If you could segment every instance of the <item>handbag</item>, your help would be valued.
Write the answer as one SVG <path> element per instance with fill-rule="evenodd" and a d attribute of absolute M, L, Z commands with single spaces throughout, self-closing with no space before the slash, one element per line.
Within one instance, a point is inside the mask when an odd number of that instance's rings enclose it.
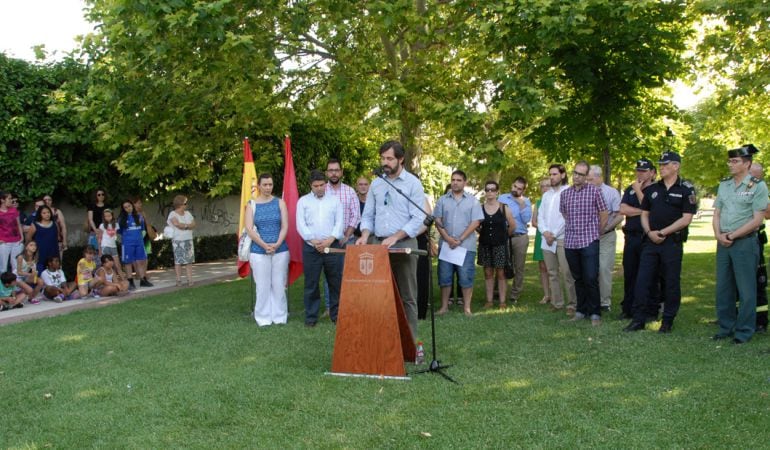
<path fill-rule="evenodd" d="M 163 234 L 165 238 L 173 240 L 175 235 L 175 227 L 169 224 L 168 223 L 163 230 Z"/>
<path fill-rule="evenodd" d="M 244 227 L 239 238 L 238 243 L 238 261 L 244 262 L 248 262 L 251 251 L 252 240 L 247 232 L 246 228 Z M 249 200 L 249 204 L 253 204 L 253 200 Z M 251 207 L 254 208 L 254 206 Z"/>

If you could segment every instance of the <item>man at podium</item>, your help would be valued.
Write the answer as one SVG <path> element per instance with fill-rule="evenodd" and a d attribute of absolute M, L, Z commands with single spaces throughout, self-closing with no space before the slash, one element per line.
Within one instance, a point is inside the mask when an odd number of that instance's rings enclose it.
<path fill-rule="evenodd" d="M 424 190 L 418 178 L 405 170 L 403 164 L 405 153 L 402 145 L 396 141 L 387 141 L 379 149 L 381 168 L 381 175 L 372 182 L 366 200 L 361 219 L 361 237 L 356 241 L 356 245 L 373 244 L 380 244 L 389 248 L 418 248 L 416 237 L 423 225 L 425 214 L 416 205 L 423 205 L 425 197 Z M 418 315 L 417 304 L 417 257 L 406 254 L 390 254 L 390 262 L 413 337 L 416 336 Z M 390 184 L 382 178 L 386 177 Z"/>

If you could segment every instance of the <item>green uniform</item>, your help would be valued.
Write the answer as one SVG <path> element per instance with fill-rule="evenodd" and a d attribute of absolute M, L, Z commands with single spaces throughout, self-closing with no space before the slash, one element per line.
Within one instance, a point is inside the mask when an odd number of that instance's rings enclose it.
<path fill-rule="evenodd" d="M 756 272 L 759 260 L 756 231 L 735 239 L 729 247 L 717 244 L 716 277 L 716 306 L 719 329 L 718 336 L 733 336 L 742 342 L 748 341 L 754 333 L 756 316 Z M 724 179 L 720 183 L 714 207 L 719 210 L 720 232 L 733 232 L 753 218 L 754 212 L 766 210 L 768 203 L 768 189 L 763 181 L 747 175 L 737 187 L 732 177 Z M 736 313 L 736 291 L 741 302 Z"/>

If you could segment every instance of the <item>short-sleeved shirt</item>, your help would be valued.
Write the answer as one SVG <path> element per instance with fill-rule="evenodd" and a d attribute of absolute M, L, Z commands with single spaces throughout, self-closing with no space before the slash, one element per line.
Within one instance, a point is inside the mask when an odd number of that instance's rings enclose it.
<path fill-rule="evenodd" d="M 641 209 L 649 212 L 649 224 L 651 230 L 660 230 L 670 225 L 680 218 L 686 213 L 693 214 L 697 213 L 697 202 L 696 193 L 694 187 L 690 182 L 677 177 L 676 181 L 670 188 L 666 188 L 665 182 L 662 180 L 652 184 L 644 191 L 644 198 L 641 205 Z"/>
<path fill-rule="evenodd" d="M 0 241 L 8 243 L 13 243 L 21 241 L 22 237 L 19 231 L 19 219 L 20 215 L 18 209 L 11 207 L 4 212 L 0 211 Z"/>
<path fill-rule="evenodd" d="M 565 216 L 565 232 L 564 247 L 568 249 L 578 249 L 586 247 L 599 238 L 600 212 L 608 210 L 599 188 L 590 184 L 586 184 L 579 190 L 572 186 L 564 190 L 561 195 L 560 212 Z"/>
<path fill-rule="evenodd" d="M 624 192 L 621 203 L 637 209 L 641 208 L 641 204 L 632 186 L 629 185 Z M 625 221 L 624 230 L 628 232 L 644 232 L 641 223 L 641 215 L 636 216 L 626 216 Z"/>
<path fill-rule="evenodd" d="M 48 269 L 44 269 L 41 274 L 41 277 L 44 282 L 45 286 L 52 286 L 59 287 L 63 283 L 67 282 L 64 272 L 60 269 L 56 271 L 51 271 Z"/>
<path fill-rule="evenodd" d="M 98 206 L 95 204 L 90 204 L 87 210 L 92 212 L 92 217 L 94 225 L 98 229 L 100 225 L 103 221 L 103 213 L 106 208 L 107 210 L 107 205 Z"/>
<path fill-rule="evenodd" d="M 458 201 L 451 192 L 440 197 L 434 210 L 434 216 L 441 219 L 442 224 L 447 234 L 458 239 L 467 228 L 471 222 L 484 220 L 484 215 L 479 202 L 476 198 L 464 192 Z M 476 232 L 473 232 L 459 245 L 469 251 L 476 251 L 477 239 Z"/>
<path fill-rule="evenodd" d="M 509 206 L 513 217 L 516 223 L 516 228 L 514 232 L 515 235 L 527 234 L 527 224 L 531 221 L 532 215 L 532 207 L 530 199 L 523 197 L 524 201 L 524 206 L 520 208 L 519 204 L 510 192 L 502 195 L 498 199 L 498 201 Z"/>
<path fill-rule="evenodd" d="M 719 210 L 721 232 L 731 232 L 736 230 L 753 218 L 754 212 L 766 210 L 768 203 L 768 189 L 766 183 L 748 174 L 737 187 L 732 177 L 721 181 L 718 188 L 717 197 L 714 203 L 714 208 Z"/>

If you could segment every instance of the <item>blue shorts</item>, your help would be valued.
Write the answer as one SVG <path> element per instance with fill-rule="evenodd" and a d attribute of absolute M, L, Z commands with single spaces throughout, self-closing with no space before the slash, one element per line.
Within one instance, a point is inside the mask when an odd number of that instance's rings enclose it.
<path fill-rule="evenodd" d="M 147 255 L 145 251 L 144 246 L 142 243 L 131 245 L 122 245 L 122 255 L 121 262 L 124 264 L 130 264 L 137 261 L 142 261 L 147 260 Z"/>
<path fill-rule="evenodd" d="M 455 265 L 443 260 L 439 259 L 438 264 L 438 269 L 439 287 L 448 287 L 452 285 L 453 272 L 458 274 L 459 284 L 460 288 L 469 288 L 473 287 L 475 275 L 475 258 L 476 252 L 467 251 L 465 257 L 464 262 L 462 266 Z"/>

